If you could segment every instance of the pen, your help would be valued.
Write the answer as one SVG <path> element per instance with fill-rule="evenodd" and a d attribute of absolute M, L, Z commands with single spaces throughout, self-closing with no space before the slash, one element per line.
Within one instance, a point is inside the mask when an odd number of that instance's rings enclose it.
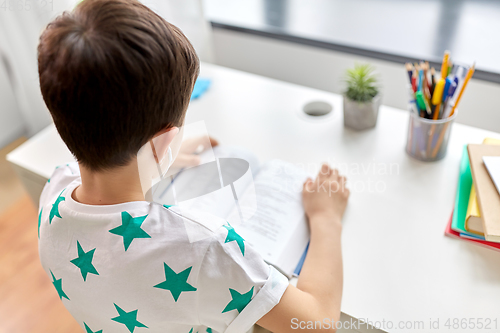
<path fill-rule="evenodd" d="M 455 110 L 459 103 L 461 99 L 463 93 L 467 85 L 475 70 L 475 62 L 470 69 L 468 71 L 467 75 L 461 88 L 460 92 L 454 105 L 450 113 L 450 117 L 454 114 Z"/>
<path fill-rule="evenodd" d="M 434 92 L 436 83 L 435 80 L 435 69 L 433 68 L 431 68 L 431 96 Z"/>
<path fill-rule="evenodd" d="M 445 85 L 443 90 L 442 103 L 444 103 L 448 96 L 448 94 L 450 90 L 450 88 L 452 81 L 448 76 L 445 80 Z"/>
<path fill-rule="evenodd" d="M 454 103 L 455 100 L 456 102 L 456 95 L 457 91 L 460 91 L 466 76 L 465 69 L 463 66 L 455 66 L 454 71 L 454 77 L 452 85 L 450 86 L 450 90 L 448 100 L 445 111 L 444 110 L 443 118 L 445 118 L 449 117 L 452 108 Z"/>
<path fill-rule="evenodd" d="M 450 85 L 448 90 L 447 97 L 445 102 L 445 106 L 443 109 L 443 117 L 441 118 L 447 118 L 451 109 L 452 105 L 452 99 L 454 95 L 457 88 L 458 84 L 459 81 L 457 76 L 454 76 L 453 79 L 450 79 Z"/>

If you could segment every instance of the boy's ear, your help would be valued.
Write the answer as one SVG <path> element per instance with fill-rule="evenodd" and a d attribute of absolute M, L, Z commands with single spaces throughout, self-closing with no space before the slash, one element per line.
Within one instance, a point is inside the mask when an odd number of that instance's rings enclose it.
<path fill-rule="evenodd" d="M 166 156 L 168 148 L 178 133 L 180 129 L 177 127 L 170 127 L 162 130 L 155 134 L 153 138 L 150 142 L 151 146 L 152 146 L 153 154 L 157 163 L 161 164 Z"/>
<path fill-rule="evenodd" d="M 171 132 L 170 134 L 174 136 L 179 132 L 179 128 L 177 127 L 166 127 L 158 132 L 153 136 L 153 140 L 154 139 L 167 133 L 167 132 Z"/>

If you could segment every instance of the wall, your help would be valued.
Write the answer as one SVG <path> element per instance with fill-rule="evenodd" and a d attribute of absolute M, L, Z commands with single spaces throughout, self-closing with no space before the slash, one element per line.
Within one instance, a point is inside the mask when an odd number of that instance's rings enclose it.
<path fill-rule="evenodd" d="M 6 69 L 0 57 L 0 99 L 1 103 L 0 108 L 0 148 L 6 145 L 24 134 L 25 130 L 24 123 L 15 98 Z"/>
<path fill-rule="evenodd" d="M 340 94 L 344 88 L 342 80 L 345 69 L 352 66 L 357 62 L 369 62 L 376 66 L 382 83 L 383 104 L 406 110 L 408 77 L 403 65 L 329 50 L 312 47 L 223 29 L 214 28 L 215 58 L 217 64 L 285 81 L 315 88 Z M 500 132 L 500 108 L 496 102 L 497 98 L 500 94 L 500 85 L 479 80 L 472 79 L 463 97 L 458 109 L 457 122 L 494 131 Z"/>

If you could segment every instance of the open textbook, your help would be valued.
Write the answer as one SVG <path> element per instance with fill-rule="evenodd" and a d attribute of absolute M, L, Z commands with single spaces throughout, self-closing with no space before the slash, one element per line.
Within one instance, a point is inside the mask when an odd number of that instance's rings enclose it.
<path fill-rule="evenodd" d="M 300 271 L 309 240 L 309 231 L 302 203 L 302 184 L 310 174 L 290 163 L 279 160 L 272 160 L 260 165 L 254 155 L 240 148 L 219 146 L 200 155 L 202 161 L 200 166 L 181 171 L 174 175 L 167 181 L 163 181 L 153 188 L 153 200 L 162 204 L 175 205 L 186 211 L 194 210 L 207 212 L 223 218 L 233 226 L 240 236 L 258 252 L 266 262 L 274 266 L 289 278 Z"/>

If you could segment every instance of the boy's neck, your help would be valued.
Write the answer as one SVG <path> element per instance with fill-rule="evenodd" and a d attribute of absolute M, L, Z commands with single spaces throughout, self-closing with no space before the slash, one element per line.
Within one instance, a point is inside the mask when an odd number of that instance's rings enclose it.
<path fill-rule="evenodd" d="M 82 183 L 72 194 L 72 198 L 79 203 L 90 205 L 111 205 L 134 201 L 144 201 L 145 199 L 143 194 L 138 171 L 137 160 L 133 158 L 133 161 L 126 166 L 115 168 L 111 170 L 95 172 L 90 170 L 84 166 L 79 165 L 81 175 Z"/>

